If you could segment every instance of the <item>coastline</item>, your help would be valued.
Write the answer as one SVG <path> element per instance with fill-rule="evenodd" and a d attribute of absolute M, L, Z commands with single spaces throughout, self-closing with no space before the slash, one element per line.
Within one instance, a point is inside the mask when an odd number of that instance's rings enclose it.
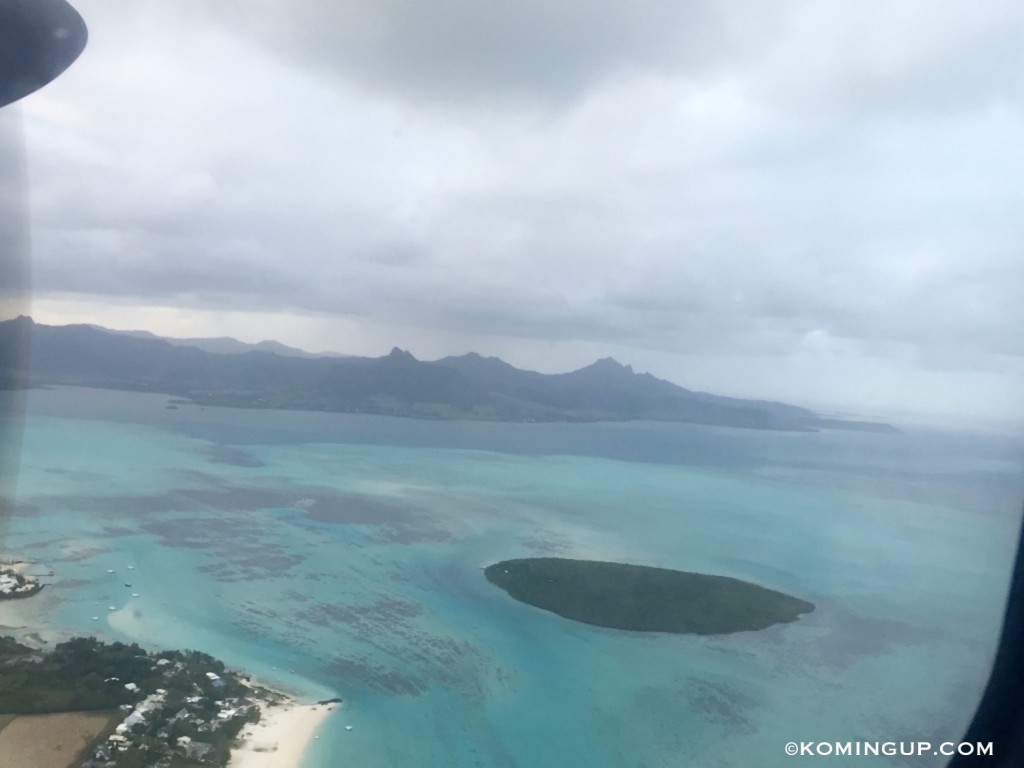
<path fill-rule="evenodd" d="M 269 695 L 255 697 L 260 711 L 259 723 L 245 725 L 232 748 L 228 768 L 303 768 L 306 752 L 327 716 L 341 705 L 337 703 L 303 704 L 274 685 L 265 683 L 258 678 L 243 672 L 248 685 Z M 146 634 L 140 627 L 142 621 L 135 611 L 137 599 L 133 598 L 119 609 L 106 614 L 107 623 L 113 630 L 129 637 L 137 638 Z"/>
<path fill-rule="evenodd" d="M 37 590 L 29 594 L 15 598 L 5 597 L 0 600 L 0 635 L 11 635 L 19 641 L 35 648 L 43 648 L 47 645 L 65 639 L 62 633 L 47 625 L 44 619 L 48 610 L 38 596 L 42 590 Z M 5 560 L 0 563 L 0 568 L 22 574 L 35 563 L 22 560 Z"/>
<path fill-rule="evenodd" d="M 243 674 L 243 678 L 256 694 L 251 699 L 260 710 L 260 722 L 245 724 L 231 748 L 228 768 L 303 768 L 308 750 L 328 715 L 341 706 L 339 700 L 305 704 L 275 687 Z M 0 635 L 10 635 L 32 647 L 41 648 L 66 638 L 59 632 L 43 628 L 39 619 L 43 607 L 36 600 L 0 600 Z M 132 611 L 133 599 L 118 610 L 107 613 L 107 624 L 115 631 L 131 636 L 139 619 Z M 69 722 L 77 728 L 82 713 L 70 712 L 46 716 L 56 723 Z M 23 560 L 6 559 L 0 567 L 21 573 L 34 564 Z M 38 716 L 21 715 L 17 718 L 22 729 L 35 722 Z M 7 735 L 9 740 L 18 734 L 18 729 L 14 729 Z M 0 767 L 7 764 L 0 756 Z M 30 741 L 40 742 L 38 735 Z"/>
<path fill-rule="evenodd" d="M 324 704 L 301 704 L 286 697 L 283 702 L 275 703 L 261 700 L 259 704 L 261 715 L 259 723 L 245 725 L 238 737 L 238 744 L 232 748 L 228 768 L 302 768 L 306 754 L 319 729 L 330 713 L 339 707 L 338 703 Z"/>

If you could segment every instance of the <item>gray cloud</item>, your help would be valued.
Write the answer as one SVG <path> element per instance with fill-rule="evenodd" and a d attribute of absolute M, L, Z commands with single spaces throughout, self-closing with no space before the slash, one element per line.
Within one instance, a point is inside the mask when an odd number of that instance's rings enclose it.
<path fill-rule="evenodd" d="M 251 35 L 288 60 L 415 99 L 488 104 L 498 100 L 560 102 L 578 99 L 609 78 L 640 70 L 681 74 L 694 81 L 736 80 L 752 98 L 777 99 L 788 107 L 815 105 L 845 112 L 944 111 L 1010 101 L 1019 105 L 1024 81 L 1018 33 L 1024 23 L 1024 11 L 1013 2 L 993 2 L 981 9 L 963 4 L 845 0 L 826 4 L 805 0 L 780 4 L 769 0 L 673 2 L 669 0 L 576 0 L 554 4 L 540 0 L 505 0 L 484 4 L 461 0 L 425 5 L 414 0 L 302 0 L 284 5 L 267 0 L 233 0 L 216 4 L 217 17 L 232 31 Z"/>
<path fill-rule="evenodd" d="M 479 104 L 496 100 L 561 100 L 575 98 L 603 79 L 625 69 L 684 66 L 696 70 L 730 42 L 730 16 L 723 5 L 702 0 L 690 3 L 656 0 L 628 3 L 617 0 L 573 0 L 557 3 L 540 0 L 501 0 L 487 4 L 464 0 L 425 4 L 411 0 L 347 0 L 340 2 L 305 0 L 284 5 L 267 0 L 217 3 L 221 20 L 232 29 L 248 32 L 288 59 L 408 96 Z"/>
<path fill-rule="evenodd" d="M 1010 2 L 974 7 L 917 2 L 763 3 L 446 3 L 429 7 L 408 2 L 162 3 L 144 0 L 123 8 L 80 0 L 91 29 L 90 49 L 68 74 L 25 102 L 38 295 L 141 305 L 337 317 L 372 330 L 329 345 L 354 351 L 362 338 L 414 332 L 425 348 L 457 352 L 470 340 L 485 352 L 516 348 L 526 364 L 558 368 L 546 355 L 633 354 L 687 385 L 754 384 L 721 372 L 779 360 L 775 397 L 799 390 L 814 362 L 879 382 L 883 370 L 956 372 L 958 385 L 978 371 L 1008 391 L 1022 375 L 1024 170 L 1021 11 Z M 885 396 L 914 400 L 892 384 Z"/>

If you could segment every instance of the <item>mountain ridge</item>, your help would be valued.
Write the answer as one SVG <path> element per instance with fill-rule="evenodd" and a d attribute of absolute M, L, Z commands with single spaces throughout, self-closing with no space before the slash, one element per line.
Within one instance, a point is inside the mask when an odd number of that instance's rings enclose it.
<path fill-rule="evenodd" d="M 324 357 L 346 357 L 347 355 L 336 352 L 328 352 L 314 353 L 273 340 L 264 340 L 254 343 L 243 342 L 235 338 L 226 336 L 216 337 L 163 337 L 146 330 L 116 330 L 93 324 L 86 324 L 92 328 L 114 334 L 151 339 L 161 339 L 177 346 L 189 346 L 198 348 L 204 351 L 219 354 L 243 354 L 253 351 L 262 351 L 289 357 L 315 358 Z"/>
<path fill-rule="evenodd" d="M 31 345 L 31 368 L 0 360 L 0 387 L 71 385 L 165 393 L 197 404 L 254 408 L 275 408 L 388 415 L 420 418 L 526 422 L 574 422 L 652 420 L 787 431 L 830 429 L 889 432 L 899 431 L 886 423 L 825 419 L 806 408 L 772 401 L 740 399 L 689 390 L 606 357 L 574 371 L 550 375 L 519 369 L 499 358 L 470 353 L 425 362 L 396 346 L 385 357 L 300 357 L 255 348 L 242 353 L 217 353 L 147 334 L 112 332 L 94 325 L 47 326 L 25 317 L 0 322 L 0 348 L 14 349 Z"/>

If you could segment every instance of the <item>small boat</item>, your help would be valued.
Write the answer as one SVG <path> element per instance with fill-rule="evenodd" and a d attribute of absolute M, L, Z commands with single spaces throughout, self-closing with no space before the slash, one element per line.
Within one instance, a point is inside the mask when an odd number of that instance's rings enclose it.
<path fill-rule="evenodd" d="M 114 569 L 109 569 L 108 567 L 107 572 L 107 573 L 111 574 L 115 573 Z"/>
<path fill-rule="evenodd" d="M 348 732 L 349 731 L 353 730 L 353 726 L 351 725 L 346 725 L 345 728 Z"/>
<path fill-rule="evenodd" d="M 125 587 L 129 587 L 130 588 L 132 586 L 131 583 L 125 583 Z"/>
<path fill-rule="evenodd" d="M 134 565 L 131 565 L 127 566 L 128 570 L 134 570 L 135 566 Z"/>
<path fill-rule="evenodd" d="M 136 593 L 134 592 L 130 595 L 134 598 L 139 596 L 139 593 Z"/>
<path fill-rule="evenodd" d="M 99 617 L 97 616 L 93 616 L 92 619 L 94 621 L 98 621 L 99 619 Z"/>
<path fill-rule="evenodd" d="M 114 611 L 118 609 L 114 606 L 108 606 L 108 608 L 110 611 Z"/>

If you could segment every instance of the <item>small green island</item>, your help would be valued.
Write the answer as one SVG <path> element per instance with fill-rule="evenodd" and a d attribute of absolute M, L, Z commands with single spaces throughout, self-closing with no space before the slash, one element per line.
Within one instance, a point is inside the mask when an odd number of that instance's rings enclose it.
<path fill-rule="evenodd" d="M 543 557 L 502 561 L 484 568 L 485 577 L 516 600 L 554 613 L 566 618 L 601 627 L 642 632 L 711 635 L 760 630 L 781 623 L 791 622 L 814 610 L 814 603 L 734 578 L 622 563 Z"/>

